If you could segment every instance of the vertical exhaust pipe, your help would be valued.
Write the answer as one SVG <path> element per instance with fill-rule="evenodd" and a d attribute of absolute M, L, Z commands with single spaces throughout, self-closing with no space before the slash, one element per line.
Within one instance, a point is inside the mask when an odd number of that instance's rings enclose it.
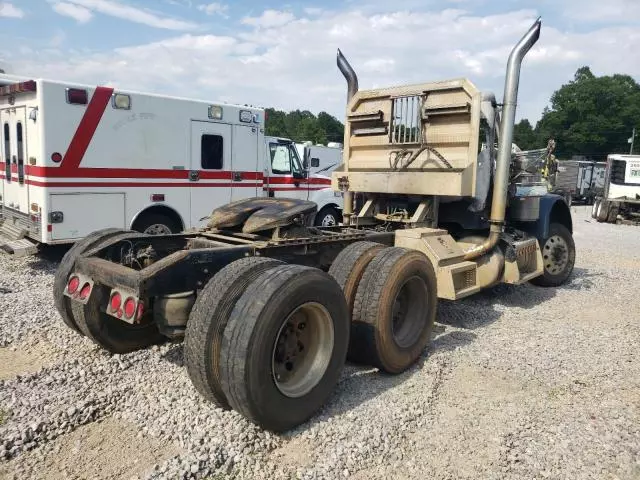
<path fill-rule="evenodd" d="M 507 65 L 502 113 L 500 126 L 498 156 L 496 162 L 496 170 L 493 185 L 493 192 L 490 219 L 490 233 L 483 243 L 466 252 L 465 259 L 470 260 L 478 257 L 492 249 L 496 245 L 503 228 L 506 208 L 513 136 L 521 65 L 524 58 L 531 48 L 539 40 L 541 25 L 541 21 L 539 17 L 511 51 Z"/>
<path fill-rule="evenodd" d="M 356 73 L 340 50 L 338 48 L 336 61 L 339 69 L 347 81 L 347 105 L 358 91 L 358 81 Z M 343 198 L 343 223 L 347 225 L 350 224 L 350 219 L 353 214 L 353 196 L 351 191 L 345 191 Z M 348 172 L 348 158 L 343 158 L 344 172 Z M 348 139 L 344 139 L 344 144 L 347 148 L 345 151 L 348 157 Z"/>

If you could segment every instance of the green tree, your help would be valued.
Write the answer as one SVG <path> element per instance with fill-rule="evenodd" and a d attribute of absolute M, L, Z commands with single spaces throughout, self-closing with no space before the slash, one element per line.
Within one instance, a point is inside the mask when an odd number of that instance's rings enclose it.
<path fill-rule="evenodd" d="M 344 133 L 344 125 L 334 117 L 325 112 L 320 112 L 317 117 L 311 112 L 307 110 L 297 110 L 286 113 L 282 111 L 267 107 L 266 134 L 270 136 L 276 136 L 289 138 L 297 142 L 307 141 L 311 141 L 315 143 L 325 144 L 328 142 L 342 142 Z"/>
<path fill-rule="evenodd" d="M 539 145 L 533 128 L 529 120 L 523 119 L 514 126 L 514 130 L 513 143 L 523 150 L 530 150 L 544 147 Z"/>
<path fill-rule="evenodd" d="M 555 137 L 557 146 L 556 151 L 558 155 L 567 158 L 579 154 L 602 160 L 610 153 L 627 153 L 629 147 L 627 141 L 634 126 L 640 128 L 640 85 L 629 75 L 616 74 L 611 76 L 596 77 L 588 67 L 582 67 L 576 71 L 573 81 L 564 85 L 551 96 L 551 107 L 544 110 L 542 118 L 535 127 L 538 148 L 544 147 L 548 138 Z"/>

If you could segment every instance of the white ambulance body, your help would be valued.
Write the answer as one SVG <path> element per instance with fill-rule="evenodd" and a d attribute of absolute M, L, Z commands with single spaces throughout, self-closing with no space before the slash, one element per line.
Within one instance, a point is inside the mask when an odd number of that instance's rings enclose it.
<path fill-rule="evenodd" d="M 52 244 L 73 242 L 97 229 L 112 227 L 158 233 L 177 232 L 200 225 L 214 208 L 234 200 L 258 196 L 276 196 L 310 199 L 318 204 L 317 222 L 329 225 L 338 220 L 343 198 L 331 190 L 329 177 L 305 173 L 294 144 L 290 140 L 265 137 L 263 109 L 118 90 L 108 87 L 93 87 L 38 79 L 6 84 L 15 77 L 4 76 L 4 86 L 0 86 L 0 162 L 2 233 L 4 237 L 26 237 L 40 243 Z"/>

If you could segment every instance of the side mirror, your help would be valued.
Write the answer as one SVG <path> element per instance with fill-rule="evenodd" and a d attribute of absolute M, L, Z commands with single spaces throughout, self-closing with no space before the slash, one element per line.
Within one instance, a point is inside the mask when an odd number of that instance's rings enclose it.
<path fill-rule="evenodd" d="M 320 163 L 319 159 L 317 158 L 311 158 L 311 167 L 319 167 Z"/>

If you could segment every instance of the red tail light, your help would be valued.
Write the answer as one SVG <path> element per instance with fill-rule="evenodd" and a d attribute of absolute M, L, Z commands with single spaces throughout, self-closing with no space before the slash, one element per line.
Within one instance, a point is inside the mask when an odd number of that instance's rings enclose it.
<path fill-rule="evenodd" d="M 125 301 L 124 306 L 124 313 L 127 318 L 132 318 L 136 312 L 136 303 L 134 299 L 130 297 Z"/>
<path fill-rule="evenodd" d="M 69 294 L 75 294 L 78 289 L 80 285 L 80 281 L 78 277 L 76 276 L 72 276 L 74 277 L 71 277 L 68 283 L 67 288 Z"/>
<path fill-rule="evenodd" d="M 61 162 L 63 158 L 61 154 L 58 152 L 54 152 L 51 156 L 51 160 L 55 163 L 59 163 Z"/>
<path fill-rule="evenodd" d="M 85 283 L 81 290 L 80 289 L 79 297 L 82 301 L 88 298 L 91 292 L 91 286 L 89 283 Z"/>
<path fill-rule="evenodd" d="M 110 307 L 113 312 L 117 311 L 120 309 L 122 300 L 121 295 L 117 292 L 115 292 L 112 296 L 110 300 Z"/>
<path fill-rule="evenodd" d="M 80 89 L 68 88 L 66 92 L 67 101 L 69 104 L 86 105 L 88 102 L 88 94 L 86 89 Z"/>
<path fill-rule="evenodd" d="M 141 301 L 138 305 L 137 309 L 136 320 L 138 320 L 139 321 L 142 317 L 144 313 L 144 306 L 142 302 Z"/>

